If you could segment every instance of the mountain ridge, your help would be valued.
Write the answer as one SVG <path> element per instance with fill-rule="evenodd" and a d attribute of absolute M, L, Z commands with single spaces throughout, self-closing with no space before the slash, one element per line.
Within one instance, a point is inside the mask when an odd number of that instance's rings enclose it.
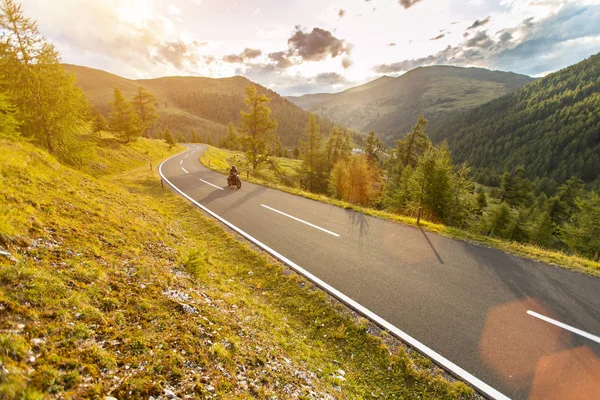
<path fill-rule="evenodd" d="M 308 113 L 275 92 L 260 85 L 244 77 L 238 76 L 222 78 L 212 78 L 196 76 L 174 76 L 149 79 L 129 79 L 98 69 L 70 64 L 63 64 L 66 71 L 74 74 L 78 85 L 83 89 L 91 103 L 107 118 L 109 113 L 108 102 L 112 100 L 114 86 L 119 87 L 127 99 L 131 99 L 139 86 L 144 86 L 157 96 L 157 110 L 161 118 L 158 124 L 159 129 L 168 128 L 175 131 L 181 131 L 185 136 L 193 128 L 202 135 L 210 134 L 215 139 L 226 133 L 226 126 L 230 121 L 237 125 L 241 119 L 240 111 L 245 108 L 244 100 L 247 85 L 255 85 L 260 92 L 271 98 L 270 106 L 272 110 L 272 115 L 279 124 L 277 134 L 279 134 L 284 145 L 292 147 L 297 145 L 308 120 Z M 334 123 L 323 118 L 318 118 L 322 132 L 329 132 L 333 127 Z"/>
<path fill-rule="evenodd" d="M 533 78 L 511 72 L 495 71 L 475 67 L 437 66 L 416 68 L 398 77 L 383 76 L 360 86 L 347 89 L 342 92 L 326 94 L 311 94 L 298 97 L 288 97 L 288 99 L 306 110 L 365 133 L 373 129 L 389 144 L 405 134 L 415 122 L 418 116 L 422 114 L 427 118 L 433 120 L 439 119 L 455 111 L 468 109 L 501 96 L 533 80 Z"/>

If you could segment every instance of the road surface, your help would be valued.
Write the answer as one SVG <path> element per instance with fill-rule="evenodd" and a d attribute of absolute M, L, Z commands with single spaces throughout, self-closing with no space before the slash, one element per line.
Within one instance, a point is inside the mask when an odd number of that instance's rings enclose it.
<path fill-rule="evenodd" d="M 199 163 L 199 156 L 206 148 L 201 145 L 188 145 L 188 150 L 164 162 L 160 169 L 163 177 L 188 197 L 270 248 L 428 348 L 495 390 L 486 392 L 491 397 L 521 399 L 600 399 L 600 279 L 521 258 L 492 249 L 445 237 L 418 229 L 245 182 L 240 190 L 227 187 L 225 176 L 204 167 Z"/>

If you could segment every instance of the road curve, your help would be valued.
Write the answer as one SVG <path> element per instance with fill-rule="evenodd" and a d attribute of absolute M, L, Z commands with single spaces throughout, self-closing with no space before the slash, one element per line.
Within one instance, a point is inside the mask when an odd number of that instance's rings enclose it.
<path fill-rule="evenodd" d="M 497 250 L 464 242 L 275 190 L 245 182 L 240 190 L 227 188 L 225 176 L 204 167 L 199 163 L 199 157 L 206 147 L 201 145 L 188 145 L 188 150 L 165 161 L 160 167 L 161 176 L 179 192 L 230 226 L 254 240 L 264 248 L 311 278 L 340 298 L 397 334 L 412 345 L 433 356 L 456 374 L 465 377 L 489 397 L 521 399 L 592 399 L 600 392 L 600 279 L 507 254 Z"/>

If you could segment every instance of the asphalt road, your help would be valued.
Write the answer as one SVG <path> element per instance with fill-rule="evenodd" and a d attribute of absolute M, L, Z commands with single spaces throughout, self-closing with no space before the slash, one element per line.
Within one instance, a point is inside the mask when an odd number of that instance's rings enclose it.
<path fill-rule="evenodd" d="M 225 176 L 201 166 L 198 159 L 204 149 L 203 145 L 189 145 L 189 150 L 166 161 L 162 167 L 162 174 L 174 185 L 197 202 L 268 246 L 506 396 L 515 399 L 600 399 L 600 279 L 521 258 L 492 249 L 467 243 L 340 208 L 245 182 L 240 190 L 227 187 Z"/>

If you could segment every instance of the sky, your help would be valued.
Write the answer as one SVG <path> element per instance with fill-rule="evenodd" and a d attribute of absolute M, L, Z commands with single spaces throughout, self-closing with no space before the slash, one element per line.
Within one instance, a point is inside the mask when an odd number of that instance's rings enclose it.
<path fill-rule="evenodd" d="M 397 76 L 419 66 L 440 65 L 475 66 L 541 77 L 600 52 L 600 0 L 248 0 L 20 0 L 26 15 L 37 21 L 41 32 L 57 46 L 64 62 L 101 69 L 131 79 L 178 75 L 215 77 L 244 76 L 283 95 L 341 91 L 384 75 Z"/>

